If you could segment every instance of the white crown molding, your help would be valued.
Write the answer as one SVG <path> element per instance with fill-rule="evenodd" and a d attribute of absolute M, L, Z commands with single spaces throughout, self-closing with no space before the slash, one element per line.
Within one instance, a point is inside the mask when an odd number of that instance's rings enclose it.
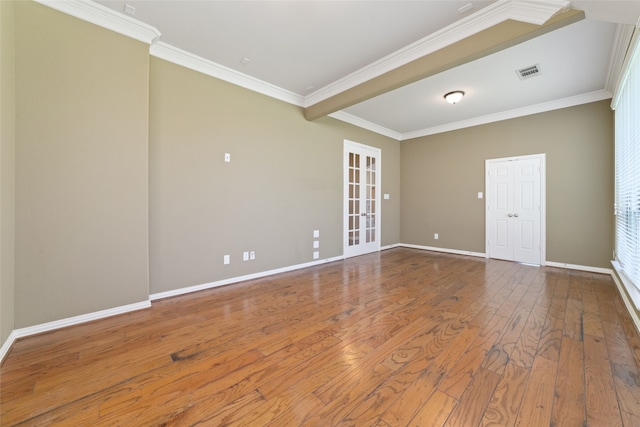
<path fill-rule="evenodd" d="M 405 140 L 457 130 L 470 127 L 536 114 L 604 100 L 612 97 L 612 93 L 604 89 L 583 94 L 515 109 L 503 112 L 482 116 L 467 120 L 456 122 L 412 132 L 402 134 L 401 140 Z"/>
<path fill-rule="evenodd" d="M 634 55 L 640 54 L 637 51 L 640 45 L 640 20 L 639 24 L 633 28 L 631 38 L 627 48 L 623 62 L 621 66 L 620 74 L 617 79 L 614 94 L 611 105 L 611 108 L 615 110 L 617 106 L 623 85 L 628 75 L 631 61 Z"/>
<path fill-rule="evenodd" d="M 557 13 L 570 7 L 570 2 L 562 0 L 500 0 L 456 22 L 363 68 L 318 90 L 304 98 L 304 108 L 309 107 L 383 74 L 473 35 L 496 25 L 501 22 L 511 19 L 541 25 Z"/>
<path fill-rule="evenodd" d="M 605 87 L 607 90 L 615 95 L 617 87 L 621 77 L 624 63 L 631 41 L 633 35 L 634 29 L 633 25 L 618 24 L 616 30 L 614 41 L 613 41 Z"/>
<path fill-rule="evenodd" d="M 158 40 L 161 34 L 155 27 L 149 25 L 94 2 L 85 0 L 34 0 L 38 3 L 64 13 L 94 24 L 148 44 L 151 44 Z"/>
<path fill-rule="evenodd" d="M 386 136 L 399 141 L 401 140 L 402 134 L 363 119 L 343 111 L 338 111 L 329 115 L 329 117 L 342 121 L 373 132 L 381 135 Z"/>
<path fill-rule="evenodd" d="M 161 59 L 168 61 L 239 86 L 271 97 L 298 106 L 302 106 L 303 101 L 303 97 L 299 95 L 252 77 L 238 72 L 230 68 L 221 65 L 191 53 L 162 42 L 157 42 L 150 46 L 150 54 Z"/>
<path fill-rule="evenodd" d="M 542 25 L 553 16 L 570 8 L 570 1 L 542 0 L 512 0 L 509 12 L 509 19 L 517 20 L 523 22 L 539 25 Z"/>

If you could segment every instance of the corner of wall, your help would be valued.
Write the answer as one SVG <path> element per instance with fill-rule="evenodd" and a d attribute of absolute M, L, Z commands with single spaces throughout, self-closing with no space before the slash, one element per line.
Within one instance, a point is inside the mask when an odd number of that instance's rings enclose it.
<path fill-rule="evenodd" d="M 3 357 L 5 349 L 9 348 L 13 341 L 11 337 L 15 319 L 14 310 L 15 232 L 15 64 L 14 33 L 14 11 L 13 2 L 7 1 L 0 1 L 0 184 L 0 349 L 0 362 Z"/>

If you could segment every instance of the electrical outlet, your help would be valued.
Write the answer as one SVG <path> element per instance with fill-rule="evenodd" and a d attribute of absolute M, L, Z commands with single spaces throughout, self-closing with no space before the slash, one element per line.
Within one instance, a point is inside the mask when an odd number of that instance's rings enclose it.
<path fill-rule="evenodd" d="M 248 261 L 249 259 L 249 252 L 245 251 L 244 253 L 243 251 L 243 261 Z"/>
<path fill-rule="evenodd" d="M 224 265 L 226 265 L 230 264 L 230 255 L 224 255 L 223 261 Z"/>
<path fill-rule="evenodd" d="M 251 260 L 255 260 L 256 256 L 256 255 L 255 251 L 251 251 L 249 255 L 250 259 Z"/>
<path fill-rule="evenodd" d="M 231 157 L 230 153 L 225 153 L 224 157 L 224 161 L 226 162 L 230 162 L 231 161 Z"/>
<path fill-rule="evenodd" d="M 438 233 L 435 233 L 434 235 L 434 239 L 437 240 L 439 239 L 439 237 Z"/>
<path fill-rule="evenodd" d="M 315 238 L 319 238 L 319 232 L 320 234 L 319 230 L 314 230 L 313 233 L 313 237 Z"/>
<path fill-rule="evenodd" d="M 313 254 L 313 259 L 319 259 L 320 256 L 319 251 L 314 251 Z"/>
<path fill-rule="evenodd" d="M 313 243 L 313 248 L 315 249 L 319 248 L 319 246 L 320 242 L 317 240 L 316 239 Z"/>

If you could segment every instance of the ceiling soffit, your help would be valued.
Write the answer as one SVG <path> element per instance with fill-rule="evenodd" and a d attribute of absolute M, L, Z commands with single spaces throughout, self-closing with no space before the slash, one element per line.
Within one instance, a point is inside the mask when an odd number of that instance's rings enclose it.
<path fill-rule="evenodd" d="M 371 78 L 356 85 L 349 87 L 330 97 L 306 107 L 304 111 L 305 118 L 313 120 L 343 109 L 384 93 L 507 48 L 583 19 L 585 15 L 582 11 L 569 9 L 553 16 L 541 25 L 514 19 L 510 19 L 499 22 L 462 39 L 424 55 L 405 64 Z"/>

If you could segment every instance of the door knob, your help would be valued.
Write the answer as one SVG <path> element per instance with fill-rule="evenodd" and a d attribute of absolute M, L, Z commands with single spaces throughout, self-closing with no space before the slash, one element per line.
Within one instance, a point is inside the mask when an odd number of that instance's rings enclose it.
<path fill-rule="evenodd" d="M 365 212 L 361 213 L 361 216 L 366 216 L 367 214 L 368 213 Z"/>
<path fill-rule="evenodd" d="M 513 217 L 513 214 L 509 213 L 508 216 L 509 217 Z"/>
<path fill-rule="evenodd" d="M 514 214 L 514 217 L 518 217 L 519 216 L 516 212 L 516 214 Z"/>

